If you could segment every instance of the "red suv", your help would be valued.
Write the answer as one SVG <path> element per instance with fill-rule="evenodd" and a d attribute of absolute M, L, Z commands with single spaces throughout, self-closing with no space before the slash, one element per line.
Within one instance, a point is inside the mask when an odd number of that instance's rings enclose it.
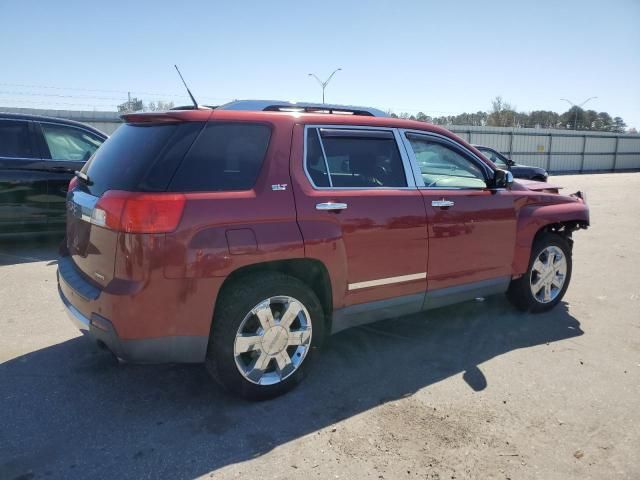
<path fill-rule="evenodd" d="M 67 200 L 67 247 L 58 265 L 59 294 L 76 325 L 123 360 L 138 362 L 205 362 L 213 377 L 229 390 L 248 398 L 268 398 L 282 393 L 299 382 L 325 336 L 352 326 L 505 292 L 518 309 L 541 313 L 560 302 L 571 280 L 572 231 L 589 226 L 589 211 L 582 194 L 562 195 L 546 183 L 514 183 L 510 173 L 498 169 L 479 152 L 449 131 L 426 123 L 376 116 L 365 110 L 322 110 L 314 113 L 228 110 L 221 108 L 124 115 L 125 123 L 108 139 L 71 183 Z"/>

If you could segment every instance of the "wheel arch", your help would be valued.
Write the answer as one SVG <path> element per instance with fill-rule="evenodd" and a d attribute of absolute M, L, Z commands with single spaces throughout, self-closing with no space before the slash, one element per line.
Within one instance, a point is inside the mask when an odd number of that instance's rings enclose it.
<path fill-rule="evenodd" d="M 531 254 L 531 250 L 536 239 L 541 233 L 550 232 L 564 236 L 572 247 L 572 233 L 577 230 L 587 228 L 589 224 L 589 211 L 585 204 L 575 203 L 544 205 L 533 205 L 525 207 L 521 210 L 517 225 L 517 235 L 512 270 L 512 276 L 518 277 L 527 271 Z"/>
<path fill-rule="evenodd" d="M 227 289 L 248 276 L 263 272 L 279 272 L 296 278 L 306 284 L 317 295 L 323 309 L 325 327 L 329 333 L 331 327 L 330 322 L 333 305 L 333 294 L 328 269 L 321 260 L 306 258 L 291 259 L 262 262 L 243 266 L 235 270 L 228 275 L 221 286 L 217 296 L 214 311 L 214 316 L 219 302 Z"/>

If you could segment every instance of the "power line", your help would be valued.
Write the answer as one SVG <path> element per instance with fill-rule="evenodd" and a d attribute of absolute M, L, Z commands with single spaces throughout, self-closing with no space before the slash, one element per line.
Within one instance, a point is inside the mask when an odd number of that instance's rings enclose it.
<path fill-rule="evenodd" d="M 117 104 L 105 104 L 87 103 L 65 102 L 38 101 L 36 100 L 22 100 L 18 101 L 6 100 L 1 100 L 1 102 L 6 103 L 2 107 L 20 108 L 20 105 L 25 104 L 44 106 L 56 105 L 57 106 L 81 106 L 95 108 L 109 108 L 114 111 L 116 111 Z M 10 104 L 14 104 L 16 106 L 8 105 Z"/>
<path fill-rule="evenodd" d="M 17 91 L 0 91 L 0 95 L 8 95 L 31 96 L 45 97 L 68 98 L 81 98 L 90 99 L 107 100 L 111 100 L 122 101 L 124 97 L 108 97 L 85 95 L 69 95 L 46 93 L 40 93 Z"/>
<path fill-rule="evenodd" d="M 117 93 L 125 95 L 129 92 L 128 91 L 122 90 L 92 89 L 73 87 L 67 87 L 44 85 L 22 84 L 0 83 L 1 86 L 5 86 L 25 88 L 46 89 L 64 90 L 79 91 L 91 92 L 106 93 Z M 138 91 L 134 93 L 137 93 L 146 95 L 169 96 L 185 96 L 183 95 L 161 93 L 157 93 Z"/>
<path fill-rule="evenodd" d="M 67 99 L 93 100 L 117 102 L 117 103 L 88 103 L 68 102 L 32 101 L 21 99 L 14 99 L 11 103 L 23 103 L 53 105 L 69 105 L 98 107 L 114 107 L 127 101 L 129 92 L 133 97 L 146 96 L 145 100 L 153 100 L 153 97 L 160 98 L 189 99 L 188 95 L 152 92 L 111 90 L 105 89 L 94 89 L 45 85 L 8 83 L 0 82 L 0 86 L 33 89 L 41 89 L 74 92 L 72 91 L 84 92 L 122 94 L 118 97 L 112 96 L 89 95 L 66 93 L 46 93 L 18 90 L 14 91 L 4 90 L 0 91 L 0 95 L 5 96 L 34 97 L 43 97 Z M 420 112 L 431 115 L 457 115 L 461 112 L 433 110 L 428 109 L 396 107 L 389 109 L 395 113 L 411 113 L 416 114 Z M 198 97 L 208 102 L 217 103 L 226 103 L 234 98 L 211 97 L 198 95 Z"/>
<path fill-rule="evenodd" d="M 141 95 L 158 97 L 189 98 L 188 96 L 183 94 L 150 92 L 130 90 L 124 91 L 116 90 L 94 89 L 71 87 L 66 87 L 43 85 L 24 84 L 0 83 L 0 86 L 36 89 L 48 89 L 72 91 L 87 92 L 107 93 L 122 94 L 122 98 L 126 97 L 128 93 L 136 95 Z M 217 97 L 202 96 L 202 98 L 215 101 L 220 100 L 229 101 L 233 99 L 229 98 Z M 87 98 L 97 98 L 99 97 L 87 96 Z M 55 94 L 47 94 L 51 96 Z"/>
<path fill-rule="evenodd" d="M 149 96 L 188 99 L 188 95 L 173 93 L 164 93 L 129 90 L 121 90 L 94 89 L 71 87 L 66 87 L 46 85 L 22 84 L 8 83 L 0 82 L 0 86 L 39 89 L 47 89 L 86 92 L 122 94 L 122 97 L 108 97 L 84 95 L 42 94 L 35 92 L 27 92 L 15 93 L 19 95 L 47 96 L 65 98 L 80 98 L 103 99 L 123 101 L 126 100 L 127 94 L 130 93 L 134 96 Z M 411 108 L 395 107 L 390 109 L 396 112 L 418 113 L 419 112 L 457 115 L 460 112 L 421 109 L 413 107 Z M 228 97 L 211 97 L 198 95 L 198 97 L 208 101 L 220 101 L 227 102 L 235 99 Z"/>
<path fill-rule="evenodd" d="M 389 109 L 397 114 L 402 113 L 419 113 L 421 112 L 427 114 L 432 113 L 453 115 L 457 115 L 461 114 L 460 112 L 448 111 L 443 111 L 426 109 L 414 108 L 393 108 L 393 107 Z M 462 112 L 469 114 L 474 114 L 477 112 Z"/>

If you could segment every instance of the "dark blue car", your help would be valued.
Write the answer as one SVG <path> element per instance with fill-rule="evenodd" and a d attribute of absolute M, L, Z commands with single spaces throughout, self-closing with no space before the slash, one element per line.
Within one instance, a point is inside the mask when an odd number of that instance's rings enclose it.
<path fill-rule="evenodd" d="M 494 149 L 489 147 L 478 145 L 474 145 L 483 155 L 494 163 L 498 168 L 507 169 L 511 171 L 514 177 L 538 181 L 546 182 L 548 177 L 548 173 L 544 168 L 516 164 L 515 162 Z"/>

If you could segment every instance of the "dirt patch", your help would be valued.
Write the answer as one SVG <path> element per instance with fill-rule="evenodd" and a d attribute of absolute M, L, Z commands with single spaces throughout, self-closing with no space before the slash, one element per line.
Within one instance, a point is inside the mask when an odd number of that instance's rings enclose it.
<path fill-rule="evenodd" d="M 428 405 L 414 398 L 407 398 L 399 402 L 390 402 L 379 407 L 376 411 L 355 424 L 329 431 L 327 443 L 343 457 L 358 462 L 370 462 L 383 478 L 399 478 L 403 476 L 417 476 L 421 478 L 433 478 L 490 477 L 493 472 L 500 473 L 501 465 L 506 463 L 505 458 L 497 457 L 489 471 L 477 461 L 478 457 L 496 449 L 501 442 L 494 433 L 495 429 L 492 423 L 496 418 L 488 413 L 477 414 L 452 408 L 439 408 Z M 506 444 L 504 456 L 518 456 L 513 445 Z M 362 429 L 360 423 L 365 423 L 368 428 Z"/>

